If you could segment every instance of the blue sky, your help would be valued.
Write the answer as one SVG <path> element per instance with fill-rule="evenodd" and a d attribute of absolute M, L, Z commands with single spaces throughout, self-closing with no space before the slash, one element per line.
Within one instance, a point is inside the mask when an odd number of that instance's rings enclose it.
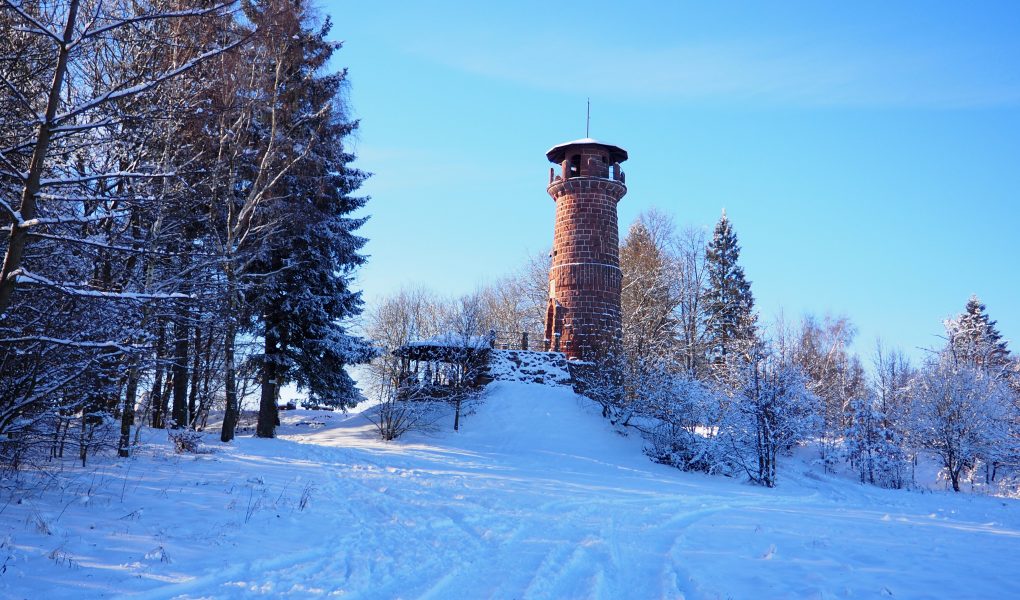
<path fill-rule="evenodd" d="M 439 3 L 324 3 L 334 20 L 333 37 L 346 41 L 334 64 L 349 69 L 351 107 L 362 126 L 355 144 L 359 167 L 375 173 L 362 190 L 373 197 L 366 210 L 369 263 L 359 272 L 358 283 L 369 303 L 406 285 L 422 284 L 451 295 L 463 294 L 514 269 L 551 245 L 554 204 L 545 192 L 549 170 L 543 153 L 552 145 L 584 136 L 586 97 L 592 101 L 591 136 L 626 147 L 628 194 L 618 207 L 623 230 L 641 211 L 654 207 L 672 215 L 679 226 L 712 227 L 725 207 L 741 240 L 743 263 L 763 317 L 796 319 L 806 312 L 846 314 L 859 326 L 857 349 L 867 360 L 878 338 L 918 359 L 922 348 L 938 345 L 942 319 L 960 311 L 970 295 L 977 292 L 1016 351 L 1020 349 L 1020 286 L 1016 244 L 1020 215 L 1020 3 L 825 2 L 743 3 L 661 2 Z"/>

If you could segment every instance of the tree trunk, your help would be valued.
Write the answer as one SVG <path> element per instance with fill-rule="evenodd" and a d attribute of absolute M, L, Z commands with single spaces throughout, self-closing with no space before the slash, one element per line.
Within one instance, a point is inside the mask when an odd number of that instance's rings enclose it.
<path fill-rule="evenodd" d="M 137 362 L 137 358 L 132 358 L 132 365 L 129 370 L 127 384 L 125 394 L 125 402 L 121 417 L 121 430 L 118 448 L 118 455 L 121 457 L 129 457 L 131 427 L 134 423 L 135 409 L 135 405 L 139 380 L 139 376 Z"/>
<path fill-rule="evenodd" d="M 951 480 L 952 487 L 954 492 L 959 492 L 960 488 L 959 483 L 960 473 L 962 469 L 961 461 L 956 458 L 955 449 L 947 452 L 947 457 L 946 464 Z"/>
<path fill-rule="evenodd" d="M 200 353 L 202 339 L 200 326 L 196 325 L 194 328 L 194 340 L 191 382 L 188 400 L 188 411 L 189 417 L 188 426 L 193 429 L 195 428 L 197 412 L 197 403 L 198 391 L 201 381 L 199 377 L 201 352 Z"/>
<path fill-rule="evenodd" d="M 234 345 L 235 327 L 231 320 L 227 321 L 224 345 L 225 377 L 225 386 L 226 408 L 221 434 L 221 441 L 228 442 L 234 438 L 235 431 L 239 416 L 239 411 L 236 387 L 236 374 L 234 366 Z"/>
<path fill-rule="evenodd" d="M 227 297 L 226 305 L 227 313 L 224 338 L 225 396 L 226 403 L 224 419 L 221 431 L 221 442 L 229 442 L 234 438 L 236 426 L 239 418 L 239 410 L 236 386 L 236 370 L 234 361 L 236 329 L 235 312 L 235 302 L 236 286 L 232 266 L 228 263 L 225 268 L 226 272 L 227 287 L 226 291 Z"/>
<path fill-rule="evenodd" d="M 203 375 L 201 398 L 199 403 L 201 415 L 199 425 L 200 430 L 204 430 L 211 406 L 210 385 L 213 373 L 212 348 L 214 333 L 214 329 L 211 323 L 206 333 L 204 357 L 205 367 Z"/>
<path fill-rule="evenodd" d="M 38 132 L 22 194 L 20 205 L 17 209 L 23 222 L 36 218 L 37 206 L 36 200 L 40 189 L 45 160 L 53 129 L 55 125 L 54 121 L 60 102 L 62 88 L 67 69 L 70 46 L 74 36 L 79 0 L 71 0 L 68 6 L 67 20 L 58 49 L 53 79 L 49 90 L 44 119 L 40 122 Z M 29 234 L 28 228 L 15 221 L 11 226 L 7 248 L 0 274 L 0 315 L 4 314 L 10 306 L 17 282 L 16 272 L 20 269 L 24 250 Z"/>
<path fill-rule="evenodd" d="M 259 416 L 256 433 L 257 437 L 272 438 L 275 434 L 275 427 L 278 421 L 277 393 L 278 379 L 278 349 L 279 344 L 276 332 L 276 320 L 274 314 L 270 313 L 265 316 L 265 336 L 264 359 L 262 365 L 262 383 Z"/>
<path fill-rule="evenodd" d="M 188 380 L 188 371 L 189 329 L 186 323 L 187 316 L 183 311 L 178 316 L 178 321 L 174 323 L 175 342 L 174 347 L 174 359 L 172 367 L 173 381 L 173 395 L 172 428 L 177 429 L 185 427 L 188 423 L 188 406 L 187 402 Z"/>
<path fill-rule="evenodd" d="M 153 428 L 165 428 L 165 405 L 163 401 L 164 369 L 163 359 L 165 352 L 165 343 L 166 329 L 164 324 L 160 323 L 157 327 L 158 328 L 157 339 L 155 349 L 155 372 L 153 385 L 150 394 L 150 403 L 152 414 L 152 418 L 151 423 Z"/>

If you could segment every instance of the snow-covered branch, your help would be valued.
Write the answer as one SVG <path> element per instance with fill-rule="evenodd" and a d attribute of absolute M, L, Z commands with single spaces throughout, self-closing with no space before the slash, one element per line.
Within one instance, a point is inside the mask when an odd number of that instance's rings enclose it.
<path fill-rule="evenodd" d="M 151 90 L 162 83 L 174 78 L 192 69 L 206 60 L 231 50 L 241 44 L 241 39 L 206 52 L 190 60 L 178 67 L 170 70 L 151 80 L 125 88 L 111 90 L 90 99 L 54 117 L 53 123 L 59 123 L 88 111 L 96 107 L 112 101 L 133 96 Z"/>
<path fill-rule="evenodd" d="M 10 204 L 1 198 L 0 199 L 0 209 L 9 215 L 14 222 L 15 226 L 19 226 L 23 225 L 22 218 L 20 212 L 16 211 Z"/>
<path fill-rule="evenodd" d="M 126 217 L 130 215 L 130 211 L 116 211 L 96 214 L 86 217 L 59 217 L 37 218 L 21 221 L 19 228 L 25 229 L 42 225 L 63 224 L 84 224 L 115 218 Z"/>
<path fill-rule="evenodd" d="M 3 0 L 4 4 L 14 11 L 23 19 L 33 26 L 33 28 L 26 30 L 31 32 L 41 34 L 53 40 L 58 44 L 63 44 L 63 40 L 58 34 L 47 27 L 26 11 L 20 5 L 20 3 L 16 3 L 11 0 Z"/>
<path fill-rule="evenodd" d="M 161 294 L 130 292 L 116 292 L 99 290 L 68 285 L 51 280 L 41 275 L 27 271 L 22 268 L 12 273 L 19 283 L 29 283 L 43 285 L 73 296 L 99 298 L 114 300 L 137 301 L 191 299 L 191 295 L 179 293 Z"/>
<path fill-rule="evenodd" d="M 43 343 L 78 348 L 83 348 L 100 349 L 105 348 L 114 349 L 124 352 L 131 352 L 146 348 L 145 346 L 126 345 L 120 342 L 108 341 L 97 342 L 91 341 L 85 341 L 34 335 L 36 336 L 27 336 L 7 338 L 0 338 L 0 345 L 8 344 L 7 345 L 31 343 Z"/>
<path fill-rule="evenodd" d="M 37 121 L 40 118 L 33 105 L 24 95 L 21 90 L 10 81 L 5 74 L 0 73 L 0 80 L 11 95 L 13 95 L 18 100 L 20 104 L 34 116 Z"/>
<path fill-rule="evenodd" d="M 114 23 L 95 29 L 91 29 L 92 23 L 87 25 L 78 39 L 71 43 L 69 47 L 73 48 L 86 40 L 97 37 L 125 26 L 158 20 L 193 17 L 199 17 L 217 13 L 222 10 L 237 4 L 237 0 L 227 2 L 207 8 L 178 11 L 172 11 L 144 14 L 131 17 L 118 17 Z"/>
<path fill-rule="evenodd" d="M 144 248 L 134 247 L 105 243 L 87 239 L 33 232 L 29 235 L 36 238 L 48 239 L 61 242 L 87 246 L 120 252 L 124 252 L 157 256 L 172 257 L 177 256 L 177 253 L 155 250 L 151 248 Z M 208 253 L 194 253 L 194 255 L 208 257 L 215 256 Z"/>
<path fill-rule="evenodd" d="M 120 172 L 104 172 L 81 176 L 57 178 L 40 179 L 40 187 L 46 187 L 76 185 L 104 179 L 154 179 L 177 176 L 177 172 L 159 172 L 155 173 L 128 171 Z"/>

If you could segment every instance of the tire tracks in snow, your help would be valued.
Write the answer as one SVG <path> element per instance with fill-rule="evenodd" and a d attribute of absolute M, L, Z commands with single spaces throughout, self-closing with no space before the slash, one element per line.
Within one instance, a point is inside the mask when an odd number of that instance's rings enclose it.
<path fill-rule="evenodd" d="M 674 554 L 689 527 L 733 505 L 701 494 L 695 507 L 676 490 L 654 490 L 640 472 L 608 487 L 597 467 L 574 473 L 564 481 L 555 465 L 515 464 L 499 456 L 476 456 L 464 461 L 452 454 L 414 449 L 401 453 L 369 447 L 331 447 L 293 442 L 301 451 L 289 453 L 293 461 L 318 464 L 314 517 L 320 521 L 305 551 L 207 571 L 187 582 L 155 590 L 142 598 L 170 598 L 212 593 L 217 597 L 306 597 L 341 592 L 352 598 L 402 597 L 437 598 L 463 597 L 467 589 L 489 598 L 616 598 L 625 597 L 700 598 L 694 576 L 682 568 Z"/>

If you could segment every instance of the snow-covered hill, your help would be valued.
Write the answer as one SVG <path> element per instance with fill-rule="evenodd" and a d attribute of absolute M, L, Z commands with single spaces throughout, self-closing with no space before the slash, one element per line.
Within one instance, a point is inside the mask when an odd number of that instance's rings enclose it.
<path fill-rule="evenodd" d="M 142 598 L 321 597 L 376 598 L 1020 598 L 1016 566 L 1020 551 L 1020 502 L 973 495 L 882 490 L 818 474 L 804 462 L 791 458 L 780 473 L 780 488 L 767 490 L 724 478 L 682 473 L 646 460 L 639 440 L 615 434 L 592 406 L 565 387 L 497 382 L 460 432 L 413 436 L 396 444 L 379 442 L 365 417 L 306 411 L 287 412 L 280 440 L 239 439 L 227 447 L 209 439 L 210 454 L 174 455 L 157 431 L 134 459 L 104 459 L 96 470 L 68 470 L 0 508 L 0 597 L 13 598 L 137 597 Z"/>

